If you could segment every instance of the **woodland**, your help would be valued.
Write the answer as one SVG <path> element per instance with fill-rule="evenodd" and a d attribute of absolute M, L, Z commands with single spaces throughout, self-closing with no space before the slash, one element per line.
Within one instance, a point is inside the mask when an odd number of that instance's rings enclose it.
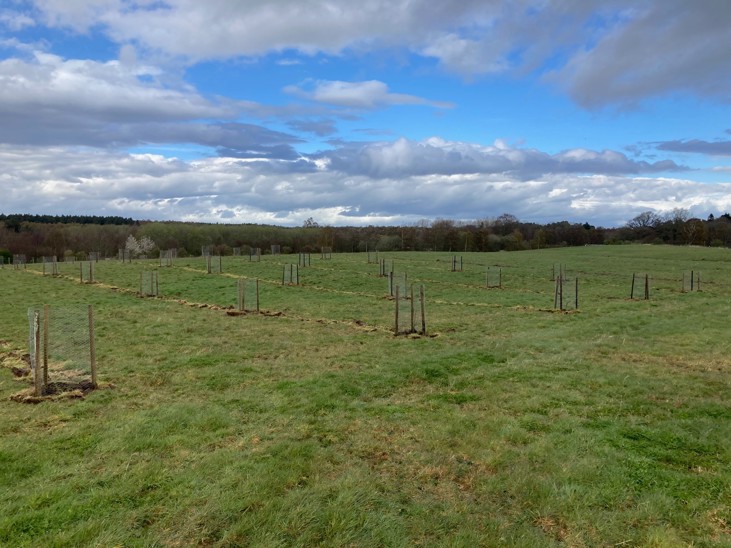
<path fill-rule="evenodd" d="M 334 252 L 407 251 L 491 252 L 591 245 L 634 243 L 731 247 L 731 215 L 725 213 L 717 217 L 711 214 L 705 219 L 690 216 L 687 210 L 677 209 L 663 216 L 647 210 L 620 227 L 597 227 L 589 223 L 573 223 L 566 221 L 543 224 L 521 221 L 512 214 L 466 222 L 447 219 L 425 220 L 406 226 L 323 226 L 310 217 L 299 228 L 257 224 L 219 224 L 137 220 L 121 217 L 62 215 L 0 214 L 0 254 L 7 263 L 15 255 L 23 255 L 29 260 L 46 257 L 85 259 L 91 251 L 105 258 L 115 257 L 132 240 L 150 239 L 155 245 L 150 257 L 161 250 L 176 249 L 178 256 L 198 256 L 204 248 L 214 255 L 248 254 L 257 248 L 266 255 L 274 244 L 284 253 L 313 252 L 328 246 Z"/>

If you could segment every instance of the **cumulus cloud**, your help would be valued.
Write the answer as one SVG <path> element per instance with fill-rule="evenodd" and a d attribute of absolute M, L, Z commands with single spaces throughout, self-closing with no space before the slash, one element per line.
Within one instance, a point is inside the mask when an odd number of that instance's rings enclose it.
<path fill-rule="evenodd" d="M 7 27 L 10 31 L 18 31 L 24 29 L 24 28 L 33 26 L 35 23 L 33 19 L 25 13 L 12 11 L 8 9 L 0 9 L 0 25 Z"/>
<path fill-rule="evenodd" d="M 13 58 L 0 61 L 0 115 L 0 141 L 6 143 L 48 145 L 120 146 L 147 143 L 190 143 L 239 151 L 258 151 L 277 145 L 279 153 L 274 156 L 291 158 L 294 154 L 290 144 L 300 141 L 293 136 L 254 125 L 225 120 L 235 118 L 247 105 L 228 100 L 212 101 L 189 89 L 172 89 L 152 81 L 158 74 L 158 69 L 134 63 L 131 51 L 126 50 L 127 63 L 112 61 L 102 63 L 88 60 L 67 60 L 55 55 L 37 52 L 30 61 Z"/>
<path fill-rule="evenodd" d="M 438 3 L 428 0 L 367 0 L 357 3 L 320 0 L 280 0 L 272 3 L 249 0 L 169 0 L 162 2 L 147 0 L 20 0 L 0 12 L 0 24 L 12 29 L 41 24 L 69 29 L 79 33 L 101 30 L 119 44 L 139 44 L 142 49 L 195 61 L 241 57 L 256 57 L 279 51 L 339 55 L 346 51 L 371 51 L 397 47 L 438 61 L 444 69 L 469 77 L 500 72 L 538 72 L 585 107 L 592 108 L 613 104 L 634 105 L 647 97 L 680 92 L 730 101 L 731 77 L 727 70 L 727 53 L 731 48 L 731 12 L 725 2 L 674 0 L 636 2 L 632 0 L 588 0 L 580 2 L 533 0 L 468 0 Z"/>
<path fill-rule="evenodd" d="M 440 109 L 452 106 L 426 94 L 408 94 L 359 70 L 352 81 L 313 78 L 284 89 L 299 101 L 265 104 L 207 96 L 184 83 L 182 67 L 210 59 L 254 59 L 277 51 L 296 76 L 285 82 L 297 82 L 307 72 L 296 64 L 315 53 L 323 63 L 355 53 L 366 59 L 375 52 L 397 53 L 402 60 L 432 74 L 436 67 L 472 79 L 481 75 L 540 76 L 587 108 L 636 104 L 649 97 L 680 92 L 727 102 L 731 96 L 726 53 L 731 45 L 731 13 L 722 2 L 599 0 L 574 1 L 532 0 L 466 0 L 458 2 L 364 0 L 358 3 L 317 0 L 254 1 L 250 0 L 16 0 L 0 8 L 0 30 L 19 32 L 44 25 L 58 28 L 81 40 L 105 34 L 120 59 L 105 61 L 67 59 L 11 37 L 2 44 L 25 57 L 0 59 L 0 189 L 6 209 L 48 213 L 92 212 L 145 218 L 298 224 L 310 216 L 339 224 L 400 223 L 438 217 L 473 219 L 508 212 L 529 220 L 589 220 L 595 224 L 621 224 L 641 211 L 686 208 L 704 213 L 729 210 L 729 185 L 706 185 L 668 176 L 688 169 L 670 160 L 646 161 L 648 155 L 630 158 L 618 151 L 570 147 L 554 153 L 498 140 L 489 145 L 437 138 L 419 140 L 391 138 L 392 127 L 377 130 L 383 141 L 349 143 L 346 136 L 328 141 L 332 149 L 310 154 L 297 151 L 300 138 L 286 131 L 323 137 L 337 134 L 336 120 L 394 106 L 420 105 Z M 120 152 L 124 146 L 189 144 L 210 149 L 210 157 L 195 161 Z M 656 150 L 729 156 L 729 141 L 671 140 L 653 144 Z M 163 68 L 166 61 L 176 66 L 174 84 Z M 277 130 L 246 122 L 251 117 Z"/>
<path fill-rule="evenodd" d="M 402 138 L 389 142 L 369 143 L 353 146 L 345 146 L 322 153 L 332 168 L 348 173 L 380 178 L 427 175 L 486 174 L 499 174 L 521 179 L 528 179 L 550 173 L 578 173 L 633 174 L 672 171 L 687 169 L 670 161 L 650 162 L 631 160 L 619 152 L 607 150 L 599 152 L 583 149 L 567 150 L 554 155 L 534 149 L 512 147 L 499 140 L 489 146 L 459 142 L 453 142 L 438 138 L 432 138 L 418 142 Z"/>
<path fill-rule="evenodd" d="M 512 69 L 550 69 L 547 63 L 564 62 L 553 70 L 552 80 L 564 87 L 581 104 L 591 107 L 614 103 L 632 103 L 647 96 L 679 91 L 729 99 L 729 76 L 726 70 L 726 53 L 731 46 L 731 12 L 724 2 L 673 0 L 637 3 L 629 0 L 570 2 L 523 0 L 517 2 L 476 0 L 436 4 L 427 0 L 382 2 L 373 0 L 356 3 L 291 0 L 270 3 L 233 0 L 145 2 L 130 3 L 119 0 L 35 0 L 42 22 L 83 31 L 99 24 L 119 43 L 138 42 L 146 47 L 197 60 L 241 56 L 256 56 L 285 49 L 336 54 L 348 49 L 400 46 L 439 60 L 445 68 L 468 76 Z M 26 14 L 5 10 L 4 19 L 30 25 Z"/>
<path fill-rule="evenodd" d="M 0 61 L 0 91 L 3 99 L 0 108 L 18 110 L 30 115 L 35 109 L 48 113 L 61 112 L 67 114 L 82 113 L 86 116 L 95 115 L 111 122 L 135 120 L 157 121 L 212 117 L 229 117 L 236 113 L 233 104 L 214 104 L 192 91 L 185 92 L 143 82 L 143 79 L 154 79 L 160 72 L 154 67 L 137 66 L 131 68 L 115 60 L 103 63 L 86 60 L 68 60 L 48 53 L 36 52 L 33 60 L 29 61 L 13 58 Z"/>
<path fill-rule="evenodd" d="M 441 108 L 449 108 L 453 106 L 451 103 L 435 101 L 412 95 L 390 92 L 387 84 L 374 80 L 358 82 L 330 81 L 310 81 L 300 86 L 288 86 L 285 91 L 291 94 L 314 101 L 341 107 L 348 107 L 356 109 L 370 109 L 379 108 L 390 105 L 426 105 Z"/>
<path fill-rule="evenodd" d="M 377 42 L 384 45 L 409 43 L 413 40 L 423 41 L 433 29 L 443 25 L 457 27 L 482 18 L 493 11 L 492 2 L 469 0 L 457 3 L 436 4 L 427 0 L 412 0 L 408 3 L 371 0 L 357 3 L 316 0 L 280 0 L 274 3 L 248 0 L 212 0 L 202 3 L 197 0 L 138 1 L 108 0 L 33 0 L 44 23 L 84 31 L 96 25 L 103 25 L 111 37 L 120 42 L 137 42 L 158 50 L 195 59 L 209 59 L 242 55 L 255 56 L 271 51 L 295 49 L 308 53 L 320 52 L 339 53 L 345 48 Z"/>
<path fill-rule="evenodd" d="M 727 53 L 731 48 L 731 10 L 725 2 L 705 1 L 690 3 L 683 0 L 665 0 L 661 2 L 624 3 L 612 14 L 617 18 L 609 27 L 594 44 L 586 43 L 572 55 L 566 64 L 551 75 L 550 79 L 564 87 L 575 100 L 586 107 L 595 107 L 610 104 L 634 105 L 647 97 L 679 92 L 715 98 L 727 102 L 731 99 L 731 77 L 727 69 Z"/>
<path fill-rule="evenodd" d="M 731 210 L 731 184 L 708 185 L 679 179 L 611 175 L 551 174 L 526 180 L 499 173 L 404 173 L 375 177 L 360 173 L 345 172 L 328 165 L 320 170 L 312 160 L 287 161 L 257 160 L 224 157 L 185 161 L 149 154 L 124 154 L 97 149 L 20 147 L 3 144 L 0 148 L 0 163 L 5 168 L 0 176 L 0 189 L 4 206 L 16 211 L 39 212 L 54 214 L 94 212 L 101 215 L 118 215 L 155 219 L 185 219 L 214 222 L 264 222 L 298 225 L 310 215 L 334 224 L 411 223 L 424 218 L 478 219 L 510 212 L 522 219 L 543 222 L 570 220 L 610 226 L 621 224 L 643 210 L 668 211 L 681 206 L 700 213 Z"/>

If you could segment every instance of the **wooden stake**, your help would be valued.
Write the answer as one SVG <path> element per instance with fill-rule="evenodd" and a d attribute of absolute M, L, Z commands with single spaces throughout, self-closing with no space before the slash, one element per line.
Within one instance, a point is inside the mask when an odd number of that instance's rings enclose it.
<path fill-rule="evenodd" d="M 94 322 L 92 305 L 88 305 L 89 336 L 90 350 L 90 359 L 92 383 L 93 387 L 97 388 L 97 375 L 96 352 L 95 345 Z"/>
<path fill-rule="evenodd" d="M 48 358 L 49 336 L 49 315 L 50 309 L 49 305 L 44 305 L 43 339 L 43 385 L 45 388 L 48 384 Z"/>
<path fill-rule="evenodd" d="M 422 334 L 426 335 L 426 330 L 425 307 L 425 289 L 422 284 L 420 287 L 420 304 L 421 310 Z"/>
<path fill-rule="evenodd" d="M 415 332 L 415 313 L 414 292 L 413 283 L 410 288 L 410 295 L 411 299 L 410 306 L 410 330 L 412 333 Z"/>
<path fill-rule="evenodd" d="M 36 310 L 34 313 L 33 320 L 34 337 L 35 347 L 34 351 L 35 355 L 34 382 L 34 395 L 38 397 L 42 396 L 42 383 L 41 360 L 41 355 L 40 348 L 41 342 L 40 335 L 39 314 Z"/>
<path fill-rule="evenodd" d="M 259 299 L 259 280 L 257 277 L 256 282 L 256 312 L 258 313 L 260 312 Z"/>
<path fill-rule="evenodd" d="M 395 320 L 394 335 L 398 335 L 399 333 L 399 289 L 397 285 L 395 293 Z"/>
<path fill-rule="evenodd" d="M 634 295 L 635 279 L 636 275 L 634 272 L 632 276 L 631 290 L 631 294 L 630 298 L 633 299 L 634 299 Z"/>
<path fill-rule="evenodd" d="M 563 301 L 563 274 L 564 273 L 560 272 L 559 277 L 559 288 L 560 310 L 564 310 Z"/>

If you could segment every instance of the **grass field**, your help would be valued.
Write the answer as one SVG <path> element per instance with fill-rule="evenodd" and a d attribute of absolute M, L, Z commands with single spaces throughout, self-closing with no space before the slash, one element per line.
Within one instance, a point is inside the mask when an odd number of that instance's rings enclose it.
<path fill-rule="evenodd" d="M 490 254 L 463 254 L 463 272 L 451 272 L 452 253 L 381 254 L 401 274 L 426 289 L 427 336 L 393 336 L 394 302 L 387 298 L 388 284 L 363 254 L 336 254 L 326 261 L 313 254 L 311 267 L 300 268 L 301 286 L 282 286 L 282 267 L 298 256 L 264 256 L 259 263 L 236 257 L 223 257 L 223 274 L 206 274 L 203 258 L 178 259 L 173 267 L 158 268 L 155 261 L 97 263 L 94 284 L 79 284 L 78 266 L 60 264 L 61 277 L 43 276 L 41 265 L 0 269 L 0 433 L 0 545 L 15 546 L 689 546 L 731 546 L 731 250 L 649 246 L 602 246 Z M 30 386 L 27 379 L 15 379 L 9 368 L 27 348 L 29 306 L 92 303 L 101 388 L 80 399 L 59 398 L 34 405 L 11 402 L 10 396 Z M 579 311 L 555 312 L 552 270 L 562 264 L 570 280 L 579 277 Z M 260 279 L 262 314 L 228 315 L 235 304 L 237 278 Z M 161 298 L 138 298 L 140 271 L 159 270 Z M 650 274 L 651 300 L 629 300 L 632 273 Z M 682 292 L 682 276 L 691 270 L 702 275 L 701 291 Z M 502 288 L 485 289 L 485 269 L 502 269 Z"/>

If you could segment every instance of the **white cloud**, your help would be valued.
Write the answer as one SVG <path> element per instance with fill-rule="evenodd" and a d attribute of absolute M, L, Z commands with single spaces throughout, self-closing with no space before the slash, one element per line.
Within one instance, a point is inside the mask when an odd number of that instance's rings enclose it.
<path fill-rule="evenodd" d="M 447 108 L 454 106 L 449 103 L 434 101 L 412 95 L 390 92 L 387 84 L 374 80 L 358 82 L 332 81 L 321 81 L 310 81 L 300 86 L 289 86 L 284 90 L 293 95 L 306 98 L 315 101 L 339 107 L 347 107 L 357 109 L 371 109 L 380 108 L 390 105 L 425 105 L 442 108 Z"/>
<path fill-rule="evenodd" d="M 0 9 L 0 26 L 4 26 L 13 31 L 18 31 L 35 25 L 35 21 L 31 17 L 24 13 L 20 12 L 15 12 L 5 9 Z"/>
<path fill-rule="evenodd" d="M 570 57 L 566 65 L 555 71 L 549 78 L 568 91 L 577 102 L 587 107 L 603 106 L 608 104 L 635 105 L 645 98 L 679 92 L 712 97 L 727 102 L 731 100 L 727 53 L 731 48 L 731 9 L 727 3 L 712 1 L 688 2 L 684 0 L 665 0 L 660 2 L 624 3 L 626 8 L 619 20 L 597 39 L 595 44 L 586 43 Z"/>
<path fill-rule="evenodd" d="M 407 175 L 374 178 L 363 174 L 348 174 L 328 167 L 304 172 L 271 169 L 272 162 L 243 161 L 233 158 L 212 158 L 189 162 L 149 154 L 135 155 L 62 147 L 41 149 L 0 145 L 2 212 L 117 215 L 155 219 L 182 219 L 216 222 L 264 222 L 299 226 L 309 215 L 332 224 L 412 223 L 424 218 L 480 219 L 509 212 L 521 219 L 542 222 L 565 220 L 603 225 L 619 225 L 644 210 L 668 211 L 681 206 L 703 215 L 731 211 L 731 184 L 705 184 L 679 179 L 597 175 L 555 174 L 523 180 L 508 175 L 492 173 Z"/>
<path fill-rule="evenodd" d="M 450 33 L 438 37 L 421 50 L 424 55 L 436 58 L 446 67 L 450 70 L 465 75 L 473 75 L 503 72 L 510 68 L 510 64 L 504 56 L 503 45 L 499 41 L 483 39 L 479 40 L 463 38 L 458 35 Z"/>
<path fill-rule="evenodd" d="M 293 50 L 306 54 L 340 55 L 347 51 L 370 51 L 398 48 L 436 59 L 445 69 L 468 77 L 506 71 L 535 71 L 566 91 L 580 104 L 592 108 L 610 104 L 633 105 L 647 97 L 679 92 L 729 101 L 731 81 L 727 68 L 727 53 L 731 48 L 731 11 L 725 2 L 675 0 L 636 2 L 632 0 L 592 0 L 565 2 L 554 0 L 463 0 L 459 2 L 434 2 L 430 0 L 364 0 L 359 2 L 318 0 L 279 0 L 275 3 L 250 0 L 165 0 L 28 0 L 35 9 L 5 9 L 0 16 L 8 27 L 39 23 L 66 28 L 82 33 L 101 30 L 121 45 L 135 43 L 143 50 L 196 60 L 262 56 L 271 52 Z"/>
<path fill-rule="evenodd" d="M 26 115 L 32 115 L 33 111 L 41 111 L 46 115 L 57 113 L 67 116 L 74 113 L 85 116 L 94 116 L 112 121 L 147 120 L 174 120 L 210 117 L 227 117 L 236 113 L 232 105 L 215 105 L 194 92 L 170 89 L 159 85 L 141 82 L 140 77 L 155 78 L 160 73 L 157 68 L 138 65 L 132 67 L 113 61 L 103 63 L 86 60 L 68 60 L 45 52 L 35 52 L 35 58 L 30 62 L 11 58 L 0 61 L 0 108 L 21 111 Z"/>
<path fill-rule="evenodd" d="M 85 32 L 92 26 L 107 18 L 108 14 L 118 12 L 124 9 L 125 4 L 130 5 L 126 0 L 32 0 L 32 4 L 39 10 L 41 22 L 50 26 L 68 27 L 78 32 Z M 135 2 L 131 5 L 145 3 L 147 2 Z"/>
<path fill-rule="evenodd" d="M 221 99 L 215 102 L 186 87 L 174 89 L 155 82 L 160 69 L 136 62 L 132 49 L 127 48 L 122 52 L 125 62 L 111 61 L 103 63 L 87 60 L 67 60 L 49 53 L 37 52 L 30 61 L 12 58 L 0 61 L 0 142 L 9 143 L 45 145 L 125 146 L 146 143 L 193 143 L 214 148 L 228 148 L 230 153 L 252 151 L 258 155 L 290 158 L 296 156 L 289 144 L 298 141 L 293 136 L 254 125 L 232 122 L 244 110 L 251 110 L 252 104 Z"/>
<path fill-rule="evenodd" d="M 552 155 L 536 149 L 512 147 L 502 140 L 498 140 L 491 146 L 445 140 L 437 137 L 418 142 L 402 138 L 389 142 L 370 143 L 357 146 L 347 146 L 321 154 L 329 159 L 332 168 L 351 174 L 360 174 L 372 177 L 403 177 L 421 175 L 448 175 L 477 173 L 506 175 L 518 179 L 529 179 L 551 173 L 576 173 L 629 174 L 684 170 L 670 160 L 652 163 L 631 160 L 621 153 L 608 150 L 600 152 L 583 149 L 572 149 Z"/>

